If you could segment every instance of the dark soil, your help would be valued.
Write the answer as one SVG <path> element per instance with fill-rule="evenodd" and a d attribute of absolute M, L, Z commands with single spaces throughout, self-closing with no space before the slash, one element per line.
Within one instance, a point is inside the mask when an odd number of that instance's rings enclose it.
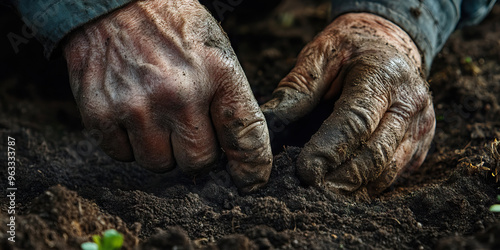
<path fill-rule="evenodd" d="M 500 168 L 499 146 L 495 141 L 500 135 L 500 7 L 498 4 L 482 24 L 455 32 L 436 59 L 429 80 L 434 96 L 437 121 L 436 137 L 426 161 L 416 172 L 402 177 L 389 189 L 371 201 L 360 201 L 323 190 L 302 186 L 295 176 L 295 160 L 301 148 L 289 146 L 276 156 L 269 185 L 253 194 L 241 196 L 225 171 L 224 158 L 219 167 L 207 175 L 192 179 L 177 171 L 160 175 L 149 172 L 132 163 L 120 163 L 112 160 L 97 148 L 82 132 L 78 113 L 69 88 L 64 62 L 60 59 L 48 62 L 44 61 L 41 48 L 34 39 L 20 46 L 17 55 L 6 38 L 1 40 L 0 89 L 0 133 L 1 141 L 0 196 L 1 212 L 0 249 L 79 249 L 79 245 L 107 229 L 114 228 L 125 235 L 125 249 L 274 249 L 335 249 L 339 248 L 456 249 L 500 248 L 500 216 L 489 211 L 489 206 L 495 203 L 499 186 L 495 170 Z M 290 1 L 284 2 L 271 12 L 249 17 L 238 10 L 225 16 L 223 25 L 230 36 L 259 101 L 267 101 L 274 86 L 290 70 L 299 51 L 312 37 L 326 25 L 329 6 L 325 1 Z M 6 157 L 8 136 L 16 138 L 16 236 L 14 244 L 9 242 L 6 224 L 9 223 Z M 22 33 L 22 24 L 12 12 L 0 9 L 1 34 Z"/>

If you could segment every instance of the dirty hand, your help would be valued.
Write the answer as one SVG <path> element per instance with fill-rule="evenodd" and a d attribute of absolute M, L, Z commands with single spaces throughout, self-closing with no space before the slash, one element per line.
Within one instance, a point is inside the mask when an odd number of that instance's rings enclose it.
<path fill-rule="evenodd" d="M 83 122 L 87 129 L 102 136 L 101 148 L 114 159 L 125 161 L 135 160 L 144 167 L 156 172 L 166 172 L 178 166 L 183 172 L 194 175 L 208 170 L 219 158 L 221 147 L 229 160 L 228 169 L 236 185 L 245 193 L 266 184 L 271 170 L 272 158 L 265 119 L 252 93 L 246 78 L 225 34 L 217 23 L 197 0 L 153 0 L 135 2 L 73 32 L 64 48 L 70 76 L 71 87 L 80 110 Z"/>
<path fill-rule="evenodd" d="M 298 158 L 297 173 L 302 182 L 312 185 L 321 186 L 343 193 L 376 194 L 388 187 L 402 170 L 415 168 L 421 165 L 430 146 L 435 127 L 435 117 L 431 98 L 426 81 L 421 73 L 421 58 L 417 48 L 410 37 L 394 23 L 375 15 L 364 13 L 349 13 L 336 18 L 328 27 L 303 49 L 294 68 L 279 84 L 273 95 L 273 99 L 262 106 L 272 132 L 273 124 L 280 123 L 286 124 L 297 120 L 313 110 L 321 100 L 336 100 L 333 112 L 324 122 L 321 127 L 304 147 Z"/>

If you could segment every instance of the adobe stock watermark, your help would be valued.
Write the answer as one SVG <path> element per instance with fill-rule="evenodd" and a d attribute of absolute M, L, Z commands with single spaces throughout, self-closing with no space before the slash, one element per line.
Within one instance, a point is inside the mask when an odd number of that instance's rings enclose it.
<path fill-rule="evenodd" d="M 269 132 L 270 142 L 273 142 L 276 137 L 276 134 L 284 131 L 287 126 L 291 123 L 291 121 L 284 117 L 279 116 L 281 115 L 275 114 L 273 113 L 272 115 L 268 115 L 266 118 L 267 120 L 267 124 Z"/>
<path fill-rule="evenodd" d="M 8 241 L 15 242 L 16 236 L 16 194 L 17 190 L 16 181 L 16 139 L 8 135 L 6 144 L 7 144 L 7 180 L 7 189 L 6 187 L 7 194 L 6 196 L 9 203 L 7 212 L 9 221 L 6 225 L 7 227 Z"/>
<path fill-rule="evenodd" d="M 100 123 L 100 129 L 96 129 L 84 130 L 82 132 L 85 137 L 85 139 L 79 141 L 76 146 L 76 152 L 81 156 L 85 157 L 89 156 L 94 153 L 103 141 L 104 139 L 104 134 L 109 134 L 118 129 L 118 126 L 111 121 L 107 120 Z M 122 117 L 118 119 L 125 119 Z"/>
<path fill-rule="evenodd" d="M 45 1 L 36 1 L 32 4 L 38 5 L 40 10 L 33 15 L 30 20 L 24 16 L 22 19 L 24 23 L 21 29 L 21 34 L 12 32 L 7 33 L 7 37 L 15 53 L 19 53 L 21 45 L 29 43 L 31 39 L 33 39 L 39 31 L 39 30 L 46 26 L 50 18 L 55 15 L 59 12 L 59 6 L 51 4 Z"/>
<path fill-rule="evenodd" d="M 233 12 L 236 8 L 238 6 L 244 2 L 244 0 L 217 0 L 212 2 L 212 5 L 215 10 L 214 16 L 216 14 L 218 18 L 221 22 L 225 19 L 225 15 L 229 12 Z"/>

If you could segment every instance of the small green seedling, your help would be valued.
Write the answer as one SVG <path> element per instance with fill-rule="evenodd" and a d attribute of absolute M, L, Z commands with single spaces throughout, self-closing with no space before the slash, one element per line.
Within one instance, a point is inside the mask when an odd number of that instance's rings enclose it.
<path fill-rule="evenodd" d="M 500 212 L 500 204 L 495 204 L 491 206 L 489 210 L 492 212 Z M 500 202 L 500 195 L 498 195 L 497 198 Z"/>
<path fill-rule="evenodd" d="M 94 242 L 86 242 L 82 244 L 81 245 L 82 250 L 117 250 L 121 249 L 122 246 L 124 241 L 123 235 L 114 229 L 109 229 L 104 232 L 102 237 L 98 235 L 93 235 L 92 239 L 93 239 Z"/>
<path fill-rule="evenodd" d="M 473 61 L 471 57 L 470 56 L 466 56 L 468 57 L 463 58 L 463 62 L 467 64 L 471 64 Z"/>

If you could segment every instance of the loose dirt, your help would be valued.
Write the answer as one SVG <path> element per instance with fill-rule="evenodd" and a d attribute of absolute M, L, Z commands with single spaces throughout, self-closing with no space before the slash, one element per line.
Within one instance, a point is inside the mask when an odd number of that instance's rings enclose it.
<path fill-rule="evenodd" d="M 324 190 L 303 186 L 295 176 L 295 160 L 301 149 L 298 141 L 277 151 L 269 184 L 254 194 L 244 196 L 239 194 L 225 170 L 225 159 L 221 159 L 219 167 L 207 175 L 191 179 L 176 171 L 160 175 L 149 172 L 132 163 L 120 163 L 112 160 L 94 146 L 91 138 L 84 135 L 69 87 L 64 62 L 60 59 L 48 63 L 43 60 L 40 46 L 33 40 L 20 46 L 17 55 L 5 38 L 1 42 L 0 84 L 0 124 L 2 164 L 0 171 L 0 249 L 79 249 L 79 245 L 107 229 L 114 228 L 125 235 L 125 249 L 248 249 L 364 249 L 381 248 L 404 249 L 468 249 L 500 247 L 500 232 L 499 215 L 489 211 L 488 207 L 496 202 L 496 195 L 500 193 L 496 170 L 500 169 L 500 147 L 495 140 L 500 138 L 500 7 L 498 5 L 480 25 L 455 32 L 435 61 L 429 81 L 434 97 L 437 121 L 436 136 L 426 161 L 415 173 L 403 176 L 389 189 L 371 201 L 359 201 Z M 300 49 L 328 23 L 328 1 L 314 1 L 303 3 L 285 1 L 273 11 L 249 17 L 236 11 L 227 15 L 222 23 L 230 37 L 260 103 L 268 100 L 272 89 L 291 68 Z M 9 242 L 6 224 L 9 223 L 6 157 L 8 136 L 16 138 L 16 243 Z M 22 24 L 11 12 L 0 10 L 1 34 L 22 33 Z"/>

